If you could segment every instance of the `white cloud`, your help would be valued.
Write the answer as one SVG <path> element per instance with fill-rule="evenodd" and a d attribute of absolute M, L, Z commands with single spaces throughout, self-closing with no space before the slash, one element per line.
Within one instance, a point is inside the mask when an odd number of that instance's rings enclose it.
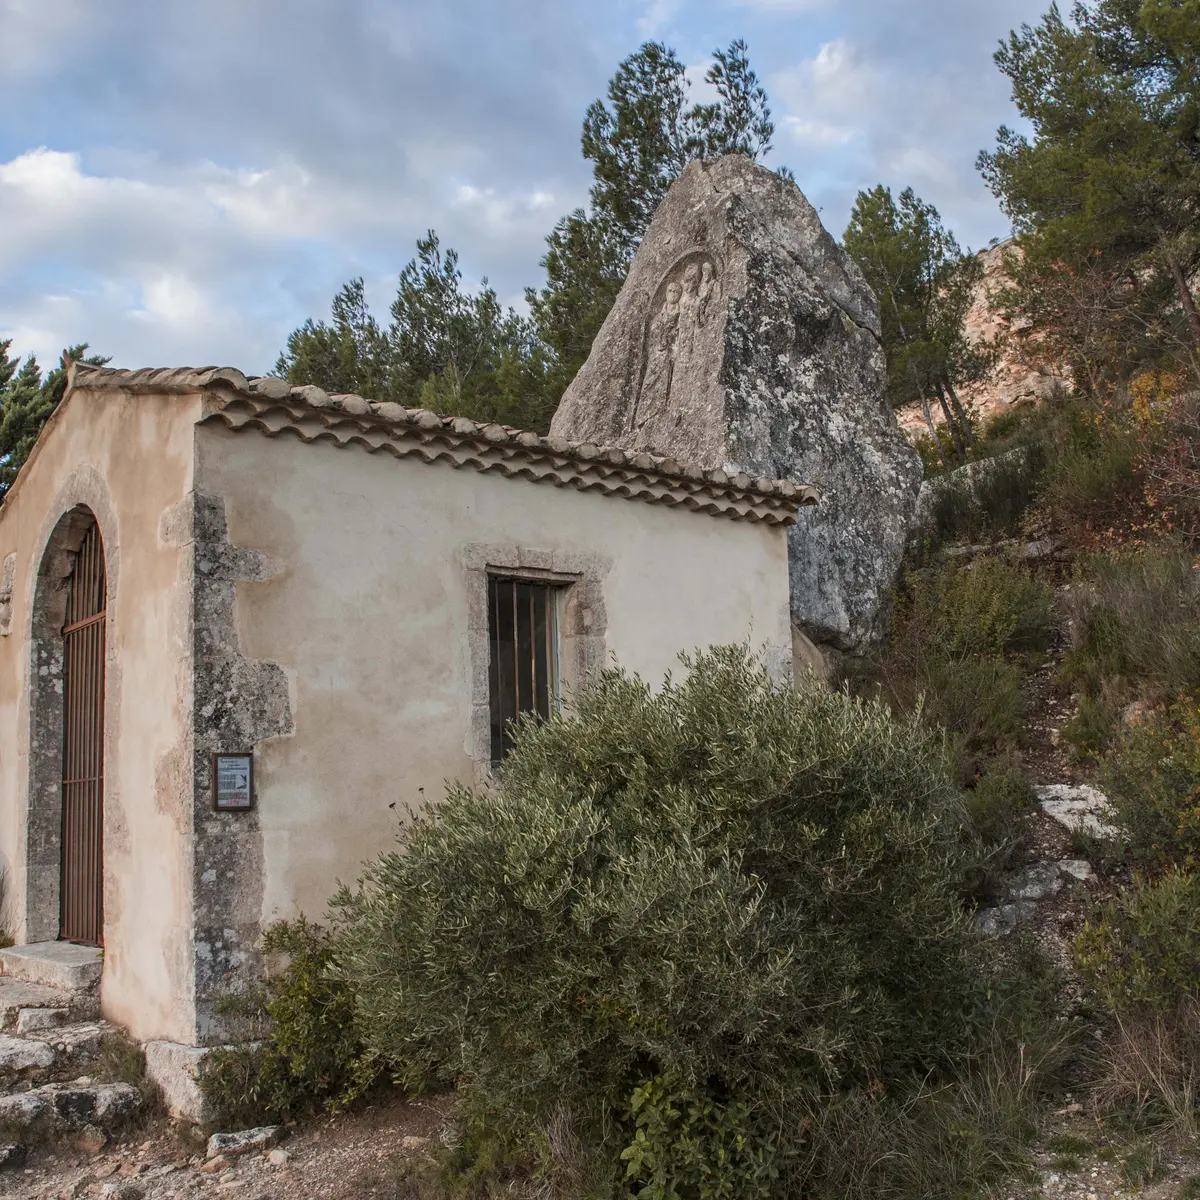
<path fill-rule="evenodd" d="M 832 0 L 729 0 L 736 7 L 754 10 L 769 14 L 787 14 L 792 15 L 808 13 L 825 9 L 831 6 Z"/>
<path fill-rule="evenodd" d="M 507 237 L 519 231 L 529 232 L 546 231 L 559 215 L 559 206 L 553 193 L 543 189 L 503 192 L 496 188 L 462 184 L 454 191 L 453 206 L 468 215 L 492 237 Z"/>
<path fill-rule="evenodd" d="M 845 145 L 864 135 L 867 121 L 878 101 L 877 75 L 852 43 L 844 37 L 822 44 L 815 55 L 771 79 L 772 91 L 786 106 L 781 118 L 783 126 L 797 143 L 805 147 Z"/>
<path fill-rule="evenodd" d="M 680 0 L 648 0 L 643 13 L 636 21 L 636 28 L 639 35 L 644 38 L 653 38 L 660 34 L 667 25 L 676 15 L 680 8 Z"/>
<path fill-rule="evenodd" d="M 783 126 L 790 134 L 793 140 L 803 146 L 811 148 L 823 146 L 827 147 L 843 145 L 853 141 L 862 132 L 852 126 L 839 125 L 834 123 L 789 115 L 784 115 Z"/>
<path fill-rule="evenodd" d="M 428 213 L 413 214 L 410 204 L 388 204 L 377 192 L 320 179 L 293 162 L 256 170 L 230 170 L 205 161 L 168 168 L 159 162 L 139 164 L 154 180 L 88 172 L 77 153 L 41 147 L 0 163 L 0 260 L 0 335 L 47 362 L 65 345 L 83 339 L 126 364 L 227 361 L 257 372 L 270 366 L 289 329 L 307 315 L 322 316 L 335 289 L 355 272 L 372 276 L 372 295 L 386 308 L 398 269 L 412 254 L 416 235 L 424 231 Z M 445 248 L 457 244 L 453 231 L 467 229 L 487 241 L 525 246 L 530 264 L 563 205 L 549 187 L 513 189 L 464 183 L 446 191 L 439 227 Z M 353 247 L 385 239 L 395 246 L 388 276 L 365 268 Z M 289 282 L 297 262 L 314 253 L 334 260 L 318 274 Z M 471 282 L 488 273 L 487 261 L 477 264 L 464 258 L 464 273 Z"/>
<path fill-rule="evenodd" d="M 0 225 L 7 233 L 0 246 L 0 330 L 21 348 L 52 359 L 64 345 L 87 336 L 93 345 L 137 363 L 147 355 L 139 346 L 156 346 L 156 362 L 168 351 L 194 362 L 228 356 L 227 346 L 245 352 L 256 338 L 277 343 L 281 335 L 252 311 L 263 304 L 251 294 L 265 279 L 278 274 L 299 240 L 332 234 L 360 205 L 352 195 L 324 193 L 293 168 L 233 172 L 205 162 L 183 166 L 167 179 L 150 183 L 134 178 L 88 174 L 78 154 L 41 147 L 0 164 Z M 263 344 L 249 365 L 261 370 L 267 350 Z"/>
<path fill-rule="evenodd" d="M 368 198 L 349 190 L 319 186 L 307 172 L 289 164 L 254 171 L 225 169 L 206 161 L 158 172 L 156 181 L 86 172 L 80 154 L 39 147 L 0 164 L 0 223 L 7 235 L 0 244 L 0 267 L 10 272 L 48 258 L 69 259 L 76 263 L 112 259 L 114 252 L 160 264 L 165 251 L 170 257 L 202 258 L 213 250 L 205 241 L 246 241 L 261 249 L 266 244 L 328 235 L 364 222 L 380 225 L 390 223 L 386 214 L 372 210 Z"/>
<path fill-rule="evenodd" d="M 375 305 L 386 313 L 398 272 L 429 225 L 459 252 L 466 281 L 489 276 L 503 297 L 539 282 L 545 235 L 559 216 L 586 200 L 590 169 L 579 153 L 580 120 L 619 62 L 644 38 L 662 38 L 679 47 L 698 100 L 711 46 L 744 36 L 771 98 L 778 128 L 776 162 L 789 163 L 835 233 L 860 186 L 913 184 L 967 241 L 984 242 L 1004 225 L 970 163 L 1010 111 L 1005 83 L 988 60 L 999 36 L 1043 11 L 1049 0 L 911 0 L 621 0 L 607 4 L 563 4 L 561 0 L 461 0 L 441 5 L 408 0 L 207 0 L 185 5 L 138 0 L 0 0 L 0 334 L 45 357 L 84 338 L 123 365 L 224 361 L 255 372 L 270 366 L 287 333 L 307 316 L 326 316 L 330 298 L 345 279 L 362 274 Z"/>

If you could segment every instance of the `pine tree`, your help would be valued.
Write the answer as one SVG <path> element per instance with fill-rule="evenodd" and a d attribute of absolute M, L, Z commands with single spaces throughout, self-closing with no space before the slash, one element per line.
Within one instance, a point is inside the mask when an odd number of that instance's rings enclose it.
<path fill-rule="evenodd" d="M 12 340 L 0 341 L 0 500 L 6 494 L 26 460 L 40 432 L 64 396 L 67 380 L 66 366 L 55 367 L 44 378 L 35 357 L 31 355 L 22 363 L 8 355 Z M 103 365 L 110 360 L 97 356 L 86 356 L 88 345 L 83 343 L 64 350 L 64 360 L 83 361 L 93 365 Z"/>
<path fill-rule="evenodd" d="M 965 335 L 965 316 L 983 269 L 976 256 L 962 252 L 952 233 L 944 228 L 937 210 L 917 197 L 911 188 L 903 190 L 898 203 L 883 184 L 858 194 L 844 238 L 845 248 L 856 261 L 879 299 L 890 399 L 895 407 L 919 400 L 934 443 L 938 443 L 930 402 L 937 401 L 961 461 L 973 439 L 970 422 L 957 396 L 957 386 L 978 377 L 987 364 L 986 355 L 969 345 Z"/>
<path fill-rule="evenodd" d="M 715 102 L 690 105 L 685 68 L 674 51 L 660 42 L 646 43 L 620 64 L 609 83 L 606 100 L 597 99 L 587 110 L 582 133 L 583 156 L 593 163 L 590 213 L 580 209 L 561 219 L 547 239 L 547 252 L 541 263 L 548 275 L 545 287 L 526 293 L 540 337 L 553 357 L 551 376 L 556 401 L 584 361 L 625 279 L 631 259 L 657 207 L 669 187 L 690 161 L 736 152 L 759 160 L 770 150 L 774 127 L 766 94 L 749 63 L 746 43 L 735 39 L 726 50 L 716 50 L 705 78 L 718 92 Z"/>
<path fill-rule="evenodd" d="M 768 152 L 774 129 L 765 92 L 750 66 L 745 43 L 736 41 L 716 52 L 705 77 L 717 93 L 712 103 L 690 104 L 685 68 L 673 50 L 660 43 L 647 43 L 618 66 L 604 99 L 590 105 L 583 124 L 582 149 L 594 166 L 590 212 L 579 208 L 561 219 L 547 238 L 545 287 L 526 289 L 530 320 L 503 306 L 485 278 L 477 292 L 464 291 L 456 251 L 442 248 L 433 230 L 417 243 L 417 254 L 402 272 L 387 329 L 369 313 L 361 278 L 350 280 L 333 300 L 330 322 L 308 320 L 290 335 L 274 371 L 296 383 L 316 384 L 332 392 L 354 392 L 481 419 L 495 419 L 544 432 L 562 393 L 584 360 L 625 279 L 634 252 L 667 188 L 691 160 L 737 152 L 759 159 Z"/>
<path fill-rule="evenodd" d="M 1012 32 L 994 58 L 1011 83 L 1014 103 L 1032 127 L 1032 137 L 1002 126 L 995 151 L 980 154 L 979 167 L 1015 224 L 1021 253 L 1013 259 L 1023 299 L 1036 303 L 1038 293 L 1054 275 L 1105 281 L 1078 313 L 1081 337 L 1094 335 L 1097 325 L 1091 305 L 1106 298 L 1116 324 L 1151 332 L 1163 348 L 1176 350 L 1200 376 L 1200 314 L 1190 285 L 1200 260 L 1200 0 L 1099 0 L 1075 4 L 1067 21 L 1055 4 L 1038 24 Z M 1112 344 L 1116 375 L 1128 350 L 1112 328 L 1104 336 Z M 1063 314 L 1068 317 L 1074 305 L 1064 296 Z"/>
<path fill-rule="evenodd" d="M 274 370 L 295 383 L 315 384 L 332 393 L 351 392 L 442 412 L 541 429 L 548 427 L 549 413 L 545 401 L 546 362 L 530 321 L 502 305 L 485 278 L 477 293 L 464 290 L 456 251 L 443 248 L 433 229 L 417 242 L 417 255 L 402 269 L 388 327 L 383 328 L 369 312 L 362 279 L 350 280 L 333 300 L 331 323 L 309 321 L 291 334 Z"/>
<path fill-rule="evenodd" d="M 316 384 L 331 394 L 354 393 L 386 399 L 392 357 L 389 340 L 368 310 L 362 278 L 355 278 L 348 282 L 332 301 L 332 323 L 316 322 L 309 319 L 289 336 L 286 348 L 276 363 L 276 373 L 298 383 Z"/>

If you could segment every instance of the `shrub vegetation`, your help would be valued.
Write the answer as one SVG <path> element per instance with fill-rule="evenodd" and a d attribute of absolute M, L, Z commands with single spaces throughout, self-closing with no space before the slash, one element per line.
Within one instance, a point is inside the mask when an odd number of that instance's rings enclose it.
<path fill-rule="evenodd" d="M 857 692 L 880 695 L 895 712 L 918 713 L 926 727 L 946 733 L 951 757 L 967 782 L 978 774 L 986 760 L 1019 748 L 1025 734 L 1026 701 L 1022 689 L 1024 660 L 1044 652 L 1055 635 L 1052 589 L 1022 568 L 990 557 L 965 565 L 954 561 L 909 572 L 896 596 L 889 639 L 851 680 Z"/>
<path fill-rule="evenodd" d="M 1191 1140 L 1200 1132 L 1197 1116 L 1200 1099 L 1200 877 L 1174 865 L 1155 877 L 1141 875 L 1109 901 L 1096 907 L 1075 943 L 1076 964 L 1111 1016 L 1113 1027 L 1098 1058 L 1099 1076 L 1095 1093 L 1103 1108 L 1124 1108 L 1140 1120 Z"/>
<path fill-rule="evenodd" d="M 1132 886 L 1094 910 L 1076 942 L 1076 962 L 1108 1007 L 1120 1014 L 1170 1016 L 1183 998 L 1200 999 L 1200 877 L 1173 866 L 1157 877 L 1139 876 Z"/>
<path fill-rule="evenodd" d="M 974 859 L 961 799 L 946 771 L 939 741 L 916 723 L 840 693 L 775 688 L 764 669 L 741 648 L 700 653 L 658 692 L 616 670 L 601 677 L 570 715 L 522 728 L 497 791 L 452 786 L 444 802 L 417 816 L 398 849 L 372 863 L 356 888 L 337 897 L 337 977 L 354 983 L 366 1051 L 414 1088 L 433 1081 L 461 1089 L 465 1115 L 459 1169 L 523 1161 L 553 1194 L 660 1197 L 789 1196 L 832 1175 L 833 1127 L 892 1104 L 929 1127 L 935 1102 L 913 1098 L 959 1079 L 996 1027 L 997 990 L 961 899 Z M 909 1194 L 894 1170 L 882 1194 Z M 866 1175 L 882 1187 L 878 1163 Z"/>
<path fill-rule="evenodd" d="M 1171 543 L 1133 548 L 1122 553 L 1093 555 L 1082 565 L 1072 589 L 1067 611 L 1073 627 L 1072 647 L 1064 663 L 1064 679 L 1095 696 L 1105 684 L 1122 686 L 1128 691 L 1149 686 L 1161 696 L 1200 691 L 1200 576 L 1196 556 L 1185 548 Z"/>
<path fill-rule="evenodd" d="M 991 455 L 978 455 L 966 469 L 942 475 L 931 475 L 934 491 L 920 536 L 928 551 L 955 541 L 985 541 L 1018 533 L 1021 519 L 1037 494 L 1043 459 L 1040 444 L 1023 441 Z"/>
<path fill-rule="evenodd" d="M 1127 840 L 1128 853 L 1137 864 L 1153 869 L 1172 863 L 1191 868 L 1200 865 L 1200 704 L 1187 700 L 1154 714 L 1124 730 L 1104 762 L 1103 780 Z"/>
<path fill-rule="evenodd" d="M 265 1120 L 285 1120 L 340 1106 L 368 1089 L 377 1074 L 364 1054 L 358 1030 L 353 989 L 331 971 L 336 946 L 331 931 L 302 919 L 274 924 L 265 933 L 263 951 L 282 960 L 280 968 L 269 975 L 262 991 L 229 1004 L 240 1015 L 250 1019 L 251 1042 L 214 1051 L 207 1060 L 200 1085 L 216 1124 L 237 1129 L 260 1124 Z"/>

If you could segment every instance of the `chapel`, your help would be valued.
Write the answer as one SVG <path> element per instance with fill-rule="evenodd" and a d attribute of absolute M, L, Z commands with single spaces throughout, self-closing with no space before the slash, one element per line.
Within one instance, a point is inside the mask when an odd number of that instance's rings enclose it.
<path fill-rule="evenodd" d="M 235 1037 L 220 1001 L 258 978 L 263 927 L 302 913 L 318 919 L 338 882 L 353 882 L 362 863 L 394 845 L 398 824 L 455 780 L 486 785 L 502 772 L 513 717 L 555 712 L 612 663 L 657 683 L 685 651 L 716 644 L 749 643 L 784 681 L 792 667 L 788 532 L 813 488 L 464 420 L 225 369 L 120 370 L 72 363 L 67 391 L 0 508 L 0 862 L 7 888 L 5 922 L 18 944 L 7 963 L 81 963 L 96 981 L 102 1014 L 143 1042 L 187 1054 Z"/>

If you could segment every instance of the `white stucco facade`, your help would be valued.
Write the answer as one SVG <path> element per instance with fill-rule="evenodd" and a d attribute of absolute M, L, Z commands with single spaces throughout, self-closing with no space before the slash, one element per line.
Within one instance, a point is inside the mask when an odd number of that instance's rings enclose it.
<path fill-rule="evenodd" d="M 488 574 L 553 582 L 565 693 L 611 662 L 658 683 L 684 650 L 747 641 L 785 674 L 791 661 L 786 530 L 803 490 L 690 469 L 436 418 L 223 372 L 132 373 L 78 369 L 69 394 L 0 512 L 0 553 L 11 588 L 8 635 L 0 638 L 0 857 L 8 882 L 6 922 L 20 941 L 55 938 L 54 887 L 30 887 L 31 863 L 48 880 L 54 858 L 31 852 L 31 829 L 53 811 L 54 795 L 53 684 L 37 688 L 38 647 L 54 637 L 52 614 L 37 624 L 38 598 L 62 589 L 72 546 L 59 546 L 58 576 L 47 576 L 46 546 L 71 510 L 95 513 L 109 561 L 104 818 L 104 1012 L 142 1038 L 199 1045 L 226 1036 L 215 1002 L 258 970 L 257 940 L 265 923 L 302 913 L 318 918 L 337 883 L 353 881 L 362 861 L 393 845 L 398 820 L 454 779 L 480 782 L 489 772 Z M 256 804 L 250 812 L 214 812 L 211 803 L 210 755 L 245 751 L 254 754 Z"/>

